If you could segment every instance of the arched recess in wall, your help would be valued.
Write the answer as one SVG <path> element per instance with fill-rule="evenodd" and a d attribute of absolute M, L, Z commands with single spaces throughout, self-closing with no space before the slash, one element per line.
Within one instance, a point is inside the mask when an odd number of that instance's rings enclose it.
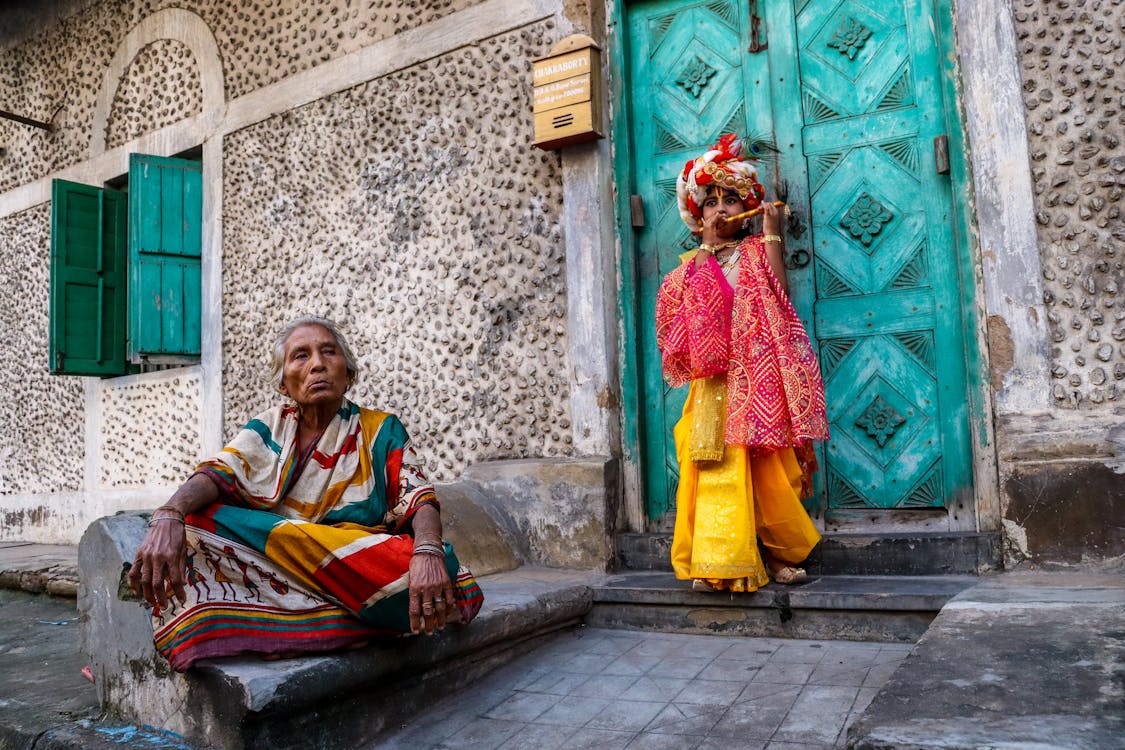
<path fill-rule="evenodd" d="M 91 159 L 106 152 L 107 127 L 115 95 L 129 65 L 144 48 L 157 41 L 168 40 L 181 43 L 190 50 L 199 69 L 202 97 L 202 122 L 205 132 L 216 126 L 224 114 L 225 98 L 223 69 L 218 44 L 211 30 L 199 15 L 180 9 L 168 9 L 150 15 L 134 27 L 121 42 L 104 74 L 93 118 L 90 153 Z"/>

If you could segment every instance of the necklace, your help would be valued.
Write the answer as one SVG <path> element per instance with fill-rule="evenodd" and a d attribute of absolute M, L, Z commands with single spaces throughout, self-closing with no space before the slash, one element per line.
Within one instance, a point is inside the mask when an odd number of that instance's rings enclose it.
<path fill-rule="evenodd" d="M 720 267 L 725 271 L 729 270 L 735 267 L 740 259 L 741 255 L 740 251 L 736 250 L 724 260 L 719 261 Z"/>

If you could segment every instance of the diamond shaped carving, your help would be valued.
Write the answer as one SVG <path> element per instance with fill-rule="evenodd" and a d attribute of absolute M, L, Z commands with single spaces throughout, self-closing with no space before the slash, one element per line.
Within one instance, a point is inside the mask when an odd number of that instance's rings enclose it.
<path fill-rule="evenodd" d="M 902 415 L 881 396 L 877 396 L 855 422 L 856 426 L 863 428 L 869 436 L 874 439 L 882 448 L 906 420 Z"/>
<path fill-rule="evenodd" d="M 840 220 L 840 226 L 846 230 L 866 247 L 870 247 L 875 237 L 894 216 L 888 209 L 867 193 L 863 193 L 856 200 Z"/>
<path fill-rule="evenodd" d="M 854 18 L 850 16 L 843 20 L 831 39 L 827 42 L 827 46 L 835 49 L 853 61 L 873 32 Z"/>
<path fill-rule="evenodd" d="M 716 70 L 710 66 L 699 57 L 695 57 L 694 61 L 688 64 L 676 79 L 676 83 L 692 96 L 697 99 L 712 77 L 716 74 Z"/>

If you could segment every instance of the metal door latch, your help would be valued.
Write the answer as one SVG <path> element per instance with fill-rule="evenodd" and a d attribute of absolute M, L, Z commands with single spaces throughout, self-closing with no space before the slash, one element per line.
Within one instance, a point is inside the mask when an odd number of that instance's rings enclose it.
<path fill-rule="evenodd" d="M 645 224 L 643 200 L 642 196 L 637 194 L 632 194 L 629 199 L 631 227 L 636 228 L 643 228 Z"/>
<path fill-rule="evenodd" d="M 749 6 L 751 30 L 750 31 L 750 43 L 748 49 L 749 54 L 755 54 L 767 49 L 768 45 L 768 41 L 762 33 L 761 28 L 761 19 L 758 13 L 757 0 L 750 0 Z"/>
<path fill-rule="evenodd" d="M 933 138 L 933 145 L 935 164 L 935 169 L 938 174 L 946 175 L 950 173 L 949 149 L 948 142 L 948 136 L 944 134 Z"/>

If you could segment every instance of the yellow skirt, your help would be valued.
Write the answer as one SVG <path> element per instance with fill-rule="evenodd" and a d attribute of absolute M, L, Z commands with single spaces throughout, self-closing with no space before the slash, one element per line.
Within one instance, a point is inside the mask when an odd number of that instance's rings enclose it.
<path fill-rule="evenodd" d="M 763 456 L 750 456 L 746 446 L 726 446 L 721 461 L 694 462 L 688 454 L 693 422 L 692 410 L 699 381 L 692 381 L 682 417 L 674 429 L 680 476 L 676 499 L 676 520 L 671 556 L 674 572 L 679 579 L 703 579 L 716 588 L 738 591 L 753 591 L 769 582 L 769 575 L 758 549 L 758 536 L 770 557 L 788 564 L 797 564 L 804 560 L 821 538 L 799 499 L 802 473 L 792 448 L 785 448 Z"/>

